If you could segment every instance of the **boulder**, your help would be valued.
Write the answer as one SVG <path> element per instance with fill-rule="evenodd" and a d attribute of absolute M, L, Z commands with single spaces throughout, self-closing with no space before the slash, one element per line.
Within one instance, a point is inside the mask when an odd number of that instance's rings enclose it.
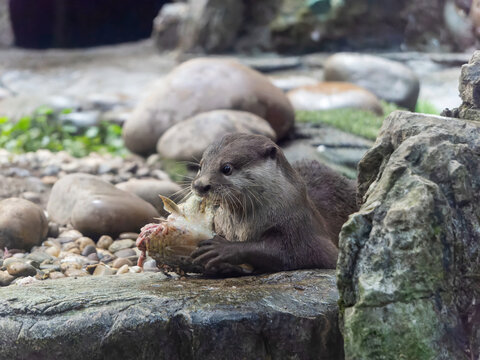
<path fill-rule="evenodd" d="M 338 309 L 336 302 L 338 298 L 333 271 L 308 270 L 249 277 L 223 279 L 181 278 L 167 279 L 163 273 L 127 274 L 120 276 L 104 276 L 68 278 L 22 286 L 0 287 L 0 329 L 1 359 L 60 359 L 85 359 L 85 353 L 91 359 L 307 359 L 343 360 L 342 341 L 337 321 Z"/>
<path fill-rule="evenodd" d="M 61 224 L 70 224 L 84 235 L 95 238 L 105 235 L 115 236 L 124 232 L 138 232 L 141 227 L 150 222 L 159 215 L 153 206 L 139 197 L 128 192 L 123 191 L 93 175 L 76 173 L 65 176 L 56 182 L 52 189 L 47 209 L 51 220 Z"/>
<path fill-rule="evenodd" d="M 12 46 L 13 42 L 13 34 L 10 20 L 9 11 L 9 7 L 8 0 L 0 0 L 0 48 Z M 1 101 L 1 95 L 0 98 Z"/>
<path fill-rule="evenodd" d="M 187 3 L 173 3 L 171 4 L 165 4 L 161 9 L 159 13 L 153 22 L 153 27 L 152 36 L 156 46 L 160 51 L 171 50 L 175 49 L 179 45 L 182 25 L 187 18 L 188 14 L 189 6 Z"/>
<path fill-rule="evenodd" d="M 324 71 L 324 77 L 325 81 L 341 81 L 353 83 L 366 89 L 372 92 L 380 98 L 386 101 L 395 103 L 410 110 L 414 110 L 418 98 L 420 86 L 418 78 L 412 70 L 401 63 L 371 55 L 351 53 L 340 53 L 332 56 L 326 61 Z"/>
<path fill-rule="evenodd" d="M 160 155 L 166 158 L 182 161 L 199 161 L 205 149 L 214 141 L 229 133 L 241 133 L 258 134 L 266 136 L 275 141 L 276 137 L 275 131 L 271 127 L 268 122 L 256 115 L 248 112 L 229 110 L 215 110 L 196 115 L 171 127 L 162 135 L 157 144 L 157 150 Z"/>
<path fill-rule="evenodd" d="M 480 180 L 480 123 L 456 119 L 397 111 L 385 119 L 381 132 L 374 146 L 367 153 L 359 164 L 358 189 L 361 207 L 343 227 L 340 237 L 337 275 L 346 359 L 478 359 L 480 355 L 480 289 L 478 279 L 480 272 Z"/>
<path fill-rule="evenodd" d="M 178 66 L 164 78 L 160 80 L 146 99 L 136 107 L 132 115 L 124 124 L 123 135 L 127 147 L 132 151 L 139 154 L 149 154 L 155 152 L 157 141 L 166 130 L 175 124 L 197 114 L 208 111 L 220 109 L 228 109 L 251 112 L 267 120 L 275 131 L 278 139 L 285 137 L 294 124 L 294 112 L 292 106 L 281 90 L 276 87 L 263 75 L 233 60 L 200 58 L 188 61 Z"/>
<path fill-rule="evenodd" d="M 48 222 L 42 209 L 37 205 L 27 200 L 19 198 L 9 198 L 0 201 L 0 248 L 11 248 L 28 250 L 32 247 L 39 244 L 46 238 L 48 230 Z"/>
<path fill-rule="evenodd" d="M 318 111 L 345 108 L 350 108 L 370 111 L 378 115 L 383 115 L 383 110 L 381 104 L 377 97 L 369 91 L 353 84 L 342 82 L 324 82 L 313 85 L 305 85 L 288 92 L 287 96 L 295 110 Z"/>
<path fill-rule="evenodd" d="M 241 27 L 244 8 L 243 2 L 235 0 L 188 0 L 188 14 L 183 24 L 180 48 L 186 52 L 209 53 L 217 53 L 231 50 L 233 44 Z"/>
<path fill-rule="evenodd" d="M 187 193 L 182 191 L 182 187 L 172 181 L 152 179 L 130 179 L 130 181 L 119 183 L 115 185 L 118 189 L 132 193 L 146 201 L 155 207 L 160 214 L 166 215 L 163 208 L 163 202 L 159 196 L 162 195 L 171 198 L 175 201 L 179 200 Z"/>

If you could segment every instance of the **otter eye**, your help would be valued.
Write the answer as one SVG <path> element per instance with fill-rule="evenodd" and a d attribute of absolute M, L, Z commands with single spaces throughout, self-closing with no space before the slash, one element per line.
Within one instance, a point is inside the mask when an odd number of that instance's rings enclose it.
<path fill-rule="evenodd" d="M 232 173 L 233 169 L 232 165 L 227 163 L 222 166 L 221 171 L 223 174 L 228 176 L 229 175 Z"/>

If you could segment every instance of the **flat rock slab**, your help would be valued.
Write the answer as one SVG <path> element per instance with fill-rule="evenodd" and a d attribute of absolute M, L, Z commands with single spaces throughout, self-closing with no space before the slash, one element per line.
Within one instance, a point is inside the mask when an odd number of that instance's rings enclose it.
<path fill-rule="evenodd" d="M 308 270 L 240 278 L 218 279 L 189 278 L 185 279 L 168 279 L 163 273 L 135 274 L 116 276 L 71 278 L 33 284 L 26 286 L 8 286 L 0 289 L 0 359 L 86 359 L 240 359 L 343 359 L 343 344 L 337 322 L 338 311 L 337 306 L 338 295 L 333 270 Z"/>

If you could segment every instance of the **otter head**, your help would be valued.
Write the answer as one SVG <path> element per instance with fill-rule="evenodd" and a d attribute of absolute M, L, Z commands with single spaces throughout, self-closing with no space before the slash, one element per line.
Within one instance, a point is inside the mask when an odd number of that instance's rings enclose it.
<path fill-rule="evenodd" d="M 233 208 L 237 207 L 244 208 L 262 201 L 262 195 L 270 185 L 271 179 L 275 179 L 279 170 L 278 162 L 285 162 L 290 167 L 279 147 L 268 138 L 260 135 L 238 134 L 228 134 L 218 141 L 210 145 L 204 152 L 200 165 L 200 169 L 192 184 L 192 190 L 198 195 L 209 199 L 216 203 Z"/>

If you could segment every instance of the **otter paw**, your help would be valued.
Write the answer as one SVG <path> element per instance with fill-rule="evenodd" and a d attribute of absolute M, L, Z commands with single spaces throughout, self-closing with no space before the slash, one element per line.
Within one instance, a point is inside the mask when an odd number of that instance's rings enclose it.
<path fill-rule="evenodd" d="M 194 264 L 203 265 L 207 273 L 211 271 L 217 272 L 220 267 L 227 268 L 227 265 L 236 265 L 241 264 L 240 257 L 240 248 L 238 243 L 228 241 L 218 235 L 211 239 L 202 241 L 198 245 L 198 247 L 191 255 Z"/>

